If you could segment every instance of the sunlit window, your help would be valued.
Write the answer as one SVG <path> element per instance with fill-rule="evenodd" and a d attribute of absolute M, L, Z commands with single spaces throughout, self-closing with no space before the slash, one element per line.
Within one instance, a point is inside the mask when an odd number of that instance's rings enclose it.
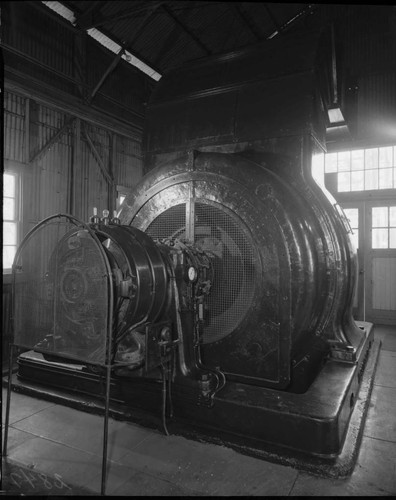
<path fill-rule="evenodd" d="M 345 215 L 348 220 L 352 232 L 350 235 L 356 249 L 358 249 L 359 245 L 359 212 L 357 208 L 343 208 Z"/>
<path fill-rule="evenodd" d="M 18 182 L 19 178 L 16 174 L 6 173 L 3 176 L 3 270 L 10 270 L 14 259 L 18 243 L 18 203 L 19 187 Z"/>
<path fill-rule="evenodd" d="M 349 192 L 388 189 L 396 189 L 396 146 L 385 146 L 387 147 L 372 148 L 348 151 L 343 151 L 317 155 L 313 156 L 313 167 L 324 161 L 324 174 L 337 174 L 337 188 L 338 192 Z"/>
<path fill-rule="evenodd" d="M 118 214 L 120 213 L 121 206 L 127 196 L 129 191 L 131 191 L 129 189 L 122 186 L 118 186 L 117 189 L 116 209 Z"/>
<path fill-rule="evenodd" d="M 385 206 L 381 207 L 372 207 L 372 249 L 381 249 L 396 248 L 396 206 Z"/>

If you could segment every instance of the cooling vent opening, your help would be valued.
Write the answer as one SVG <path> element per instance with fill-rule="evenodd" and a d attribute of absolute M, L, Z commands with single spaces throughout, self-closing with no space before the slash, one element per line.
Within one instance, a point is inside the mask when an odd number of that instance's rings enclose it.
<path fill-rule="evenodd" d="M 194 243 L 204 251 L 212 256 L 214 267 L 214 283 L 208 298 L 209 320 L 204 328 L 203 343 L 207 344 L 219 341 L 233 332 L 243 320 L 251 306 L 251 302 L 254 292 L 257 275 L 255 264 L 257 260 L 255 248 L 248 230 L 241 225 L 241 220 L 227 208 L 200 200 L 195 205 L 193 227 Z M 185 202 L 165 210 L 146 228 L 146 233 L 154 239 L 175 238 L 186 240 L 186 226 L 188 214 Z"/>

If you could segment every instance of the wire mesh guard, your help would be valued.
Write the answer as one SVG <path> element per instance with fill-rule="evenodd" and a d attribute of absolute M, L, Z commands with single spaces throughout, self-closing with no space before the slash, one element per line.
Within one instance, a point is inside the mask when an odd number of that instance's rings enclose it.
<path fill-rule="evenodd" d="M 257 261 L 256 250 L 247 231 L 244 231 L 240 220 L 229 211 L 220 206 L 216 207 L 211 204 L 196 202 L 195 206 L 194 229 L 194 243 L 211 256 L 214 267 L 214 283 L 208 298 L 209 319 L 204 328 L 203 343 L 207 344 L 220 340 L 235 330 L 246 315 L 250 308 L 257 278 L 256 266 L 253 264 Z M 150 224 L 146 231 L 152 238 L 186 238 L 186 204 L 182 203 L 163 212 Z"/>
<path fill-rule="evenodd" d="M 22 243 L 13 264 L 13 286 L 14 308 L 13 312 L 14 344 L 26 347 L 51 356 L 96 364 L 104 364 L 106 360 L 106 342 L 108 334 L 109 306 L 109 274 L 100 244 L 84 224 L 80 226 L 64 216 L 54 216 L 35 228 Z"/>

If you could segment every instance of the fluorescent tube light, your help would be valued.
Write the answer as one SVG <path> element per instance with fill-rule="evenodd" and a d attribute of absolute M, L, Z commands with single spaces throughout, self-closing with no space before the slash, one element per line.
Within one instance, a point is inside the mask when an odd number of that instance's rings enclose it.
<path fill-rule="evenodd" d="M 129 52 L 125 50 L 125 53 L 122 57 L 124 60 L 157 81 L 161 78 L 160 74 Z M 122 47 L 100 31 L 95 28 L 87 30 L 88 36 L 89 35 L 113 53 L 118 54 Z M 73 12 L 58 1 L 43 1 L 42 3 L 70 22 L 71 24 L 75 25 L 76 19 Z"/>

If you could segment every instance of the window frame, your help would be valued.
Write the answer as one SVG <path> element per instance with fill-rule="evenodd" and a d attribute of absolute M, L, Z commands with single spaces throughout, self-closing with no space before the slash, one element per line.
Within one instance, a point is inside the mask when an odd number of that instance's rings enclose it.
<path fill-rule="evenodd" d="M 369 194 L 375 196 L 388 192 L 395 192 L 396 188 L 396 143 L 388 144 L 354 147 L 346 149 L 342 148 L 338 150 L 333 149 L 327 153 L 322 153 L 323 159 L 322 158 L 325 185 L 335 195 L 340 196 L 366 196 Z M 340 158 L 348 156 L 348 168 L 340 167 Z M 375 157 L 375 168 L 366 161 L 368 157 Z M 340 190 L 339 179 L 345 177 L 346 186 Z M 370 175 L 375 185 L 367 187 Z M 388 155 L 387 150 L 391 150 L 393 159 L 387 160 Z M 391 183 L 385 182 L 387 174 L 391 174 Z M 362 156 L 359 160 L 360 165 L 356 166 L 357 156 Z M 363 189 L 359 188 L 363 183 Z M 361 177 L 358 182 L 357 177 Z"/>
<path fill-rule="evenodd" d="M 16 169 L 6 167 L 3 172 L 3 201 L 4 199 L 4 175 L 10 175 L 14 176 L 15 180 L 15 210 L 14 219 L 4 219 L 4 209 L 3 212 L 3 222 L 12 222 L 16 224 L 16 245 L 5 245 L 3 237 L 3 246 L 15 246 L 15 252 L 16 252 L 21 242 L 22 211 L 22 174 Z M 3 276 L 12 274 L 12 266 L 10 267 L 3 267 L 2 272 Z"/>
<path fill-rule="evenodd" d="M 118 215 L 120 212 L 121 203 L 120 202 L 120 197 L 122 196 L 127 197 L 132 191 L 133 193 L 133 188 L 125 187 L 127 186 L 117 185 L 116 188 L 117 193 L 116 204 L 116 210 Z"/>
<path fill-rule="evenodd" d="M 375 206 L 371 207 L 371 246 L 371 250 L 395 250 L 396 246 L 391 246 L 391 229 L 396 229 L 396 225 L 392 225 L 390 213 L 390 208 L 396 208 L 396 203 L 391 205 L 387 204 Z M 374 209 L 385 208 L 387 209 L 387 215 L 386 224 L 382 225 L 378 224 L 374 225 Z M 387 237 L 387 246 L 374 246 L 374 230 L 381 230 L 386 231 Z"/>

